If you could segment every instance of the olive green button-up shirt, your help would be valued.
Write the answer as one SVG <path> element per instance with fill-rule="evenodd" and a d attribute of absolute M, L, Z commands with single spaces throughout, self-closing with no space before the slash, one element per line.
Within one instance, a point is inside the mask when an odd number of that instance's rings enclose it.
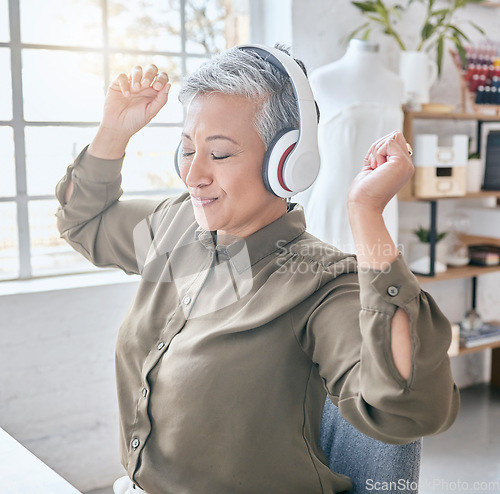
<path fill-rule="evenodd" d="M 361 431 L 384 442 L 403 443 L 447 429 L 455 419 L 460 399 L 451 374 L 447 351 L 450 341 L 450 325 L 429 295 L 422 291 L 400 255 L 387 270 L 358 272 L 355 257 L 345 254 L 307 234 L 302 208 L 298 205 L 274 222 L 245 239 L 236 239 L 229 245 L 217 245 L 216 234 L 202 230 L 196 223 L 188 193 L 159 203 L 151 200 L 120 200 L 121 161 L 95 159 L 83 151 L 58 185 L 57 194 L 61 204 L 57 214 L 60 233 L 74 248 L 98 266 L 114 266 L 142 276 L 137 295 L 119 331 L 116 352 L 116 370 L 119 404 L 121 459 L 131 479 L 149 494 L 295 494 L 336 493 L 350 490 L 350 479 L 331 471 L 318 444 L 321 416 L 327 392 L 345 418 Z M 403 380 L 393 362 L 390 343 L 391 318 L 399 306 L 409 314 L 413 353 L 410 379 Z M 70 176 L 75 190 L 68 204 L 64 204 L 64 194 Z"/>

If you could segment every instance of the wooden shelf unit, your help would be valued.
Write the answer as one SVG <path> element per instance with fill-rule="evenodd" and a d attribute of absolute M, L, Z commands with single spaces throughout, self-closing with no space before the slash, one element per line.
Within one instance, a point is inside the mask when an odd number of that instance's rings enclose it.
<path fill-rule="evenodd" d="M 429 112 L 405 112 L 404 127 L 403 131 L 407 140 L 412 145 L 414 136 L 413 129 L 414 119 L 447 120 L 462 120 L 477 121 L 478 141 L 480 136 L 482 122 L 500 121 L 499 114 L 457 112 L 453 113 Z M 444 273 L 434 274 L 432 276 L 416 275 L 420 283 L 436 282 L 467 278 L 472 280 L 473 288 L 472 307 L 475 308 L 475 294 L 477 277 L 486 274 L 500 272 L 500 266 L 490 266 L 469 265 L 461 267 L 449 267 Z M 431 239 L 435 239 L 437 234 L 436 227 L 437 201 L 452 199 L 471 199 L 496 198 L 500 203 L 500 191 L 482 191 L 475 193 L 468 193 L 463 196 L 454 196 L 423 198 L 415 197 L 410 187 L 406 187 L 402 194 L 398 195 L 398 199 L 402 201 L 428 203 L 431 207 L 430 217 Z M 500 340 L 470 348 L 460 348 L 458 355 L 465 355 L 488 349 L 492 349 L 491 380 L 491 386 L 500 387 Z M 485 236 L 478 236 L 462 235 L 460 239 L 468 245 L 483 243 L 490 243 L 500 246 L 500 238 L 493 238 Z M 435 260 L 435 243 L 430 249 L 431 267 Z"/>

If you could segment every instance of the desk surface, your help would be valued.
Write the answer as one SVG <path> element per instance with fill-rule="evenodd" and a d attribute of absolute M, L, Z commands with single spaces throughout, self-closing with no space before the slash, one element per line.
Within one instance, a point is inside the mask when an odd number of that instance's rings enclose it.
<path fill-rule="evenodd" d="M 12 494 L 80 494 L 80 492 L 61 477 L 9 435 L 4 430 L 0 429 L 0 492 Z"/>

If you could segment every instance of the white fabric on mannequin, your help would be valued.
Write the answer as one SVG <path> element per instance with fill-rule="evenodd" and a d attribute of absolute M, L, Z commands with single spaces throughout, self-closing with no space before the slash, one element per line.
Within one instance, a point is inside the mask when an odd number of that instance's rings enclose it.
<path fill-rule="evenodd" d="M 361 169 L 365 155 L 371 144 L 381 137 L 395 130 L 402 130 L 403 122 L 402 102 L 403 98 L 403 84 L 398 75 L 384 67 L 378 52 L 378 45 L 360 40 L 351 40 L 345 55 L 339 60 L 313 71 L 310 78 L 311 85 L 321 113 L 318 136 L 321 161 L 321 169 L 313 186 L 306 192 L 296 196 L 295 200 L 304 206 L 308 230 L 312 234 L 346 252 L 355 252 L 347 211 L 347 191 L 353 179 Z M 385 208 L 384 219 L 393 240 L 397 243 L 398 220 L 397 199 L 393 198 Z"/>

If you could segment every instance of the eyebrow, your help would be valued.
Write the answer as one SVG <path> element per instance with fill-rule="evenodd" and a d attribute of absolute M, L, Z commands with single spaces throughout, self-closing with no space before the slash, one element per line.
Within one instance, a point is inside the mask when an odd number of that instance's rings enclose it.
<path fill-rule="evenodd" d="M 222 140 L 226 140 L 236 145 L 240 144 L 228 136 L 222 135 L 214 135 L 206 138 L 206 141 L 211 142 L 209 141 Z M 187 138 L 187 139 L 192 140 L 191 136 L 183 132 L 182 131 L 181 136 Z"/>

